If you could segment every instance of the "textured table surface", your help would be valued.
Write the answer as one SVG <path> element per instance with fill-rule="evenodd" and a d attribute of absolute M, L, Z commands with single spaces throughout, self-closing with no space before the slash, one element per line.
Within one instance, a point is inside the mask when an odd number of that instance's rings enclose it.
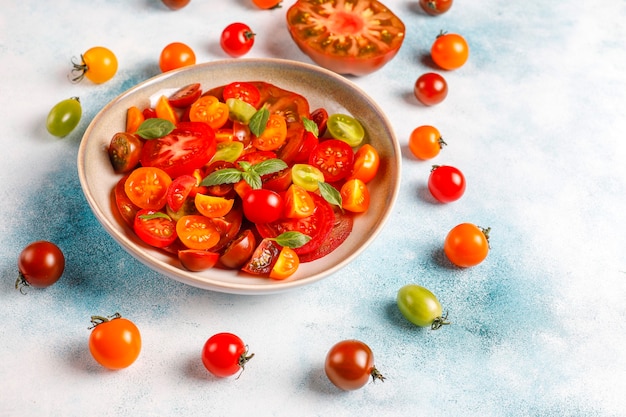
<path fill-rule="evenodd" d="M 76 158 L 81 136 L 91 119 L 107 102 L 135 84 L 159 73 L 157 62 L 161 49 L 171 41 L 185 42 L 195 50 L 199 63 L 226 58 L 217 42 L 221 29 L 234 20 L 248 22 L 258 35 L 249 57 L 275 57 L 310 62 L 290 40 L 283 17 L 290 0 L 280 10 L 260 11 L 247 0 L 222 1 L 194 0 L 184 10 L 168 11 L 158 0 L 18 1 L 0 13 L 1 156 L 0 337 L 0 416 L 242 416 L 412 415 L 449 416 L 624 416 L 626 375 L 626 153 L 624 143 L 626 124 L 626 2 L 560 2 L 488 0 L 456 2 L 448 13 L 438 17 L 425 16 L 415 1 L 386 1 L 407 25 L 406 41 L 397 57 L 381 71 L 359 78 L 350 78 L 378 102 L 392 122 L 403 151 L 402 189 L 392 216 L 378 238 L 355 262 L 319 283 L 287 293 L 262 296 L 241 296 L 204 291 L 164 278 L 132 258 L 109 237 L 90 211 L 78 182 Z M 134 321 L 142 332 L 144 347 L 136 363 L 121 372 L 104 371 L 91 357 L 87 347 L 89 316 L 118 312 Z M 472 51 L 467 65 L 445 75 L 451 90 L 443 104 L 429 108 L 419 105 L 411 93 L 416 77 L 432 69 L 426 57 L 433 39 L 442 30 L 464 34 Z M 340 392 L 324 377 L 323 360 L 331 345 L 349 337 L 368 342 L 387 380 L 350 393 Z M 65 252 L 68 264 L 63 278 L 55 286 L 23 295 L 14 289 L 17 255 L 28 242 L 40 239 L 54 240 Z M 256 354 L 240 378 L 219 380 L 209 376 L 198 357 L 206 338 L 222 330 L 239 334 Z M 438 331 L 416 329 L 401 317 L 394 303 L 397 290 L 406 283 L 420 283 L 436 293 L 453 323 Z M 463 221 L 491 227 L 491 251 L 485 263 L 470 269 L 451 268 L 441 251 L 447 230 Z M 68 82 L 69 59 L 96 45 L 106 45 L 115 52 L 121 65 L 114 79 L 102 85 Z M 435 204 L 424 189 L 432 163 L 456 165 L 465 173 L 469 186 L 462 200 L 447 205 Z M 56 101 L 79 95 L 85 112 L 78 128 L 65 139 L 54 138 L 45 131 L 45 116 Z M 437 125 L 448 145 L 435 160 L 421 163 L 408 154 L 408 134 L 421 124 Z"/>

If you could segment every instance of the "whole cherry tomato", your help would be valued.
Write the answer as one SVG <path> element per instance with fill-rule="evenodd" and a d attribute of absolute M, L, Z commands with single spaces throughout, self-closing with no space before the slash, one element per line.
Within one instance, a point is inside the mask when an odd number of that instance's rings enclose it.
<path fill-rule="evenodd" d="M 240 337 L 234 334 L 225 332 L 212 335 L 206 342 L 202 350 L 201 358 L 204 365 L 209 372 L 218 377 L 228 377 L 244 370 L 246 364 L 255 354 L 248 354 L 248 349 Z"/>
<path fill-rule="evenodd" d="M 190 0 L 162 0 L 163 4 L 172 10 L 177 10 L 182 8 L 186 6 L 190 3 Z"/>
<path fill-rule="evenodd" d="M 104 367 L 113 370 L 123 369 L 131 365 L 139 356 L 141 349 L 141 337 L 138 327 L 131 321 L 120 316 L 119 312 L 110 317 L 92 316 L 91 321 L 93 325 L 89 340 L 89 348 L 92 355 L 97 362 Z"/>
<path fill-rule="evenodd" d="M 455 201 L 461 198 L 465 191 L 466 187 L 465 177 L 459 169 L 451 166 L 441 165 L 443 166 L 434 166 L 430 174 L 428 182 L 428 189 L 435 199 L 443 203 L 447 203 Z"/>
<path fill-rule="evenodd" d="M 448 11 L 451 7 L 453 3 L 453 0 L 420 0 L 420 5 L 425 12 L 433 16 L 442 14 Z"/>
<path fill-rule="evenodd" d="M 271 9 L 281 7 L 280 4 L 283 0 L 252 0 L 253 4 L 259 8 L 264 9 Z"/>
<path fill-rule="evenodd" d="M 334 345 L 329 351 L 326 357 L 325 364 L 325 372 L 330 381 L 336 386 L 343 390 L 355 390 L 361 388 L 369 381 L 370 377 L 375 381 L 376 379 L 383 380 L 385 379 L 374 365 L 374 357 L 370 347 L 366 344 L 358 340 L 344 340 Z"/>
<path fill-rule="evenodd" d="M 423 160 L 431 159 L 438 155 L 440 151 L 446 144 L 437 128 L 427 125 L 423 125 L 414 129 L 410 135 L 409 140 L 409 149 L 416 158 Z"/>
<path fill-rule="evenodd" d="M 179 42 L 174 42 L 167 45 L 162 51 L 159 60 L 159 66 L 162 72 L 165 72 L 183 67 L 193 65 L 196 63 L 196 57 L 194 51 L 186 44 Z"/>
<path fill-rule="evenodd" d="M 273 191 L 265 189 L 252 189 L 245 194 L 243 198 L 243 211 L 246 218 L 254 223 L 271 223 L 281 218 L 284 208 L 283 198 L 277 193 Z"/>
<path fill-rule="evenodd" d="M 249 52 L 254 43 L 255 37 L 255 33 L 251 30 L 249 26 L 243 23 L 238 22 L 228 25 L 222 32 L 220 42 L 222 49 L 229 55 L 233 57 L 239 57 Z"/>
<path fill-rule="evenodd" d="M 446 80 L 439 74 L 430 72 L 422 75 L 417 79 L 414 88 L 414 94 L 417 99 L 425 105 L 429 106 L 441 103 L 447 96 L 448 92 L 448 88 Z"/>
<path fill-rule="evenodd" d="M 118 67 L 118 62 L 114 53 L 106 47 L 98 46 L 89 49 L 81 55 L 81 62 L 72 62 L 73 68 L 71 72 L 72 76 L 72 82 L 79 82 L 85 77 L 94 83 L 98 84 L 103 83 L 111 79 L 117 71 Z"/>
<path fill-rule="evenodd" d="M 23 287 L 31 286 L 38 288 L 44 288 L 50 286 L 59 280 L 63 273 L 65 265 L 65 258 L 63 253 L 59 247 L 53 243 L 46 241 L 36 241 L 28 245 L 22 250 L 18 259 L 18 265 L 19 275 L 15 285 L 18 290 L 23 291 Z"/>
<path fill-rule="evenodd" d="M 462 223 L 451 229 L 445 239 L 444 246 L 444 252 L 450 261 L 454 264 L 460 267 L 471 267 L 479 264 L 487 257 L 489 250 L 489 236 L 490 228 L 484 229 L 473 224 L 469 223 Z"/>
<path fill-rule="evenodd" d="M 431 48 L 431 56 L 434 62 L 443 69 L 452 70 L 459 68 L 465 64 L 469 56 L 469 47 L 467 41 L 461 35 L 442 33 L 438 35 Z"/>
<path fill-rule="evenodd" d="M 403 316 L 412 323 L 421 327 L 431 327 L 431 329 L 436 330 L 449 323 L 446 316 L 442 316 L 442 308 L 440 303 L 436 296 L 427 288 L 414 284 L 408 284 L 399 289 L 397 296 L 397 305 Z"/>

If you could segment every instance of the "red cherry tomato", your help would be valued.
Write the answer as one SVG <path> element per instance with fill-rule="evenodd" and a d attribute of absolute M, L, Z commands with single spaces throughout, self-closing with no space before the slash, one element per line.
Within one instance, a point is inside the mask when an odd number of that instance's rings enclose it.
<path fill-rule="evenodd" d="M 168 97 L 169 104 L 173 107 L 180 108 L 185 108 L 192 104 L 196 100 L 201 96 L 202 92 L 200 83 L 194 83 L 185 86 L 181 88 L 172 95 Z"/>
<path fill-rule="evenodd" d="M 172 10 L 177 10 L 182 8 L 188 5 L 190 1 L 191 0 L 162 0 L 163 4 Z"/>
<path fill-rule="evenodd" d="M 234 98 L 242 100 L 255 107 L 259 104 L 260 98 L 260 93 L 258 89 L 254 84 L 246 82 L 234 82 L 230 84 L 225 86 L 222 94 L 224 102 L 230 98 Z"/>
<path fill-rule="evenodd" d="M 325 182 L 335 182 L 344 179 L 352 172 L 354 161 L 354 152 L 350 146 L 343 141 L 335 139 L 323 140 L 314 148 L 309 157 L 309 164 L 319 169 L 324 174 Z"/>
<path fill-rule="evenodd" d="M 426 73 L 420 76 L 416 81 L 414 88 L 414 95 L 419 101 L 428 106 L 439 104 L 447 97 L 448 92 L 448 88 L 446 80 L 440 74 L 430 72 L 432 73 Z"/>
<path fill-rule="evenodd" d="M 170 217 L 163 213 L 158 211 L 146 209 L 143 209 L 137 212 L 134 223 L 133 228 L 136 234 L 141 240 L 150 245 L 156 247 L 163 248 L 172 244 L 177 239 L 176 224 Z"/>
<path fill-rule="evenodd" d="M 38 288 L 48 287 L 57 282 L 63 273 L 65 265 L 65 258 L 63 253 L 59 247 L 53 243 L 46 241 L 36 241 L 28 245 L 22 250 L 18 259 L 18 264 L 19 276 L 16 282 L 16 288 L 22 291 L 23 287 L 30 286 Z"/>
<path fill-rule="evenodd" d="M 178 258 L 184 268 L 190 271 L 197 272 L 209 269 L 215 266 L 219 259 L 219 253 L 215 252 L 211 252 L 204 250 L 190 249 L 178 250 Z"/>
<path fill-rule="evenodd" d="M 376 368 L 374 365 L 374 356 L 369 346 L 362 342 L 357 340 L 345 340 L 338 343 L 331 348 L 326 356 L 325 365 L 325 372 L 330 381 L 336 386 L 343 390 L 356 390 L 366 385 L 370 378 L 382 380 L 385 379 Z"/>
<path fill-rule="evenodd" d="M 220 40 L 220 44 L 223 50 L 229 55 L 233 57 L 239 57 L 249 52 L 254 43 L 255 37 L 255 33 L 251 30 L 249 26 L 243 23 L 237 22 L 229 25 L 222 32 Z"/>
<path fill-rule="evenodd" d="M 202 350 L 201 358 L 204 365 L 209 372 L 218 377 L 229 377 L 244 370 L 245 365 L 255 354 L 248 354 L 248 349 L 241 338 L 231 333 L 224 332 L 213 335 L 206 342 Z"/>
<path fill-rule="evenodd" d="M 443 203 L 447 203 L 455 201 L 461 198 L 465 191 L 466 187 L 465 177 L 460 170 L 454 167 L 453 166 L 442 166 L 434 166 L 430 174 L 428 182 L 428 187 L 430 192 L 434 198 Z"/>
<path fill-rule="evenodd" d="M 274 222 L 281 218 L 284 207 L 284 203 L 282 197 L 277 193 L 273 191 L 265 189 L 252 189 L 246 193 L 243 199 L 243 211 L 246 218 L 252 222 L 260 224 Z"/>
<path fill-rule="evenodd" d="M 180 210 L 193 189 L 196 187 L 197 181 L 195 177 L 191 175 L 181 175 L 172 181 L 168 188 L 166 196 L 167 204 L 172 211 L 176 212 Z"/>

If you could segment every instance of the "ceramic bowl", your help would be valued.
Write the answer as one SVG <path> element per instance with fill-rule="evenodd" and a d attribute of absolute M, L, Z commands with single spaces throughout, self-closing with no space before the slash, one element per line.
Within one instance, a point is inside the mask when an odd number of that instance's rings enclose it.
<path fill-rule="evenodd" d="M 214 291 L 239 294 L 258 294 L 273 293 L 308 285 L 335 273 L 353 261 L 378 235 L 392 211 L 399 190 L 401 166 L 401 152 L 392 128 L 381 108 L 356 85 L 342 76 L 311 64 L 275 59 L 236 59 L 210 62 L 165 73 L 141 83 L 122 94 L 104 107 L 94 118 L 86 130 L 78 151 L 78 172 L 83 192 L 95 216 L 104 228 L 127 252 L 150 268 L 168 277 L 193 286 Z M 176 258 L 144 244 L 116 215 L 116 208 L 112 200 L 112 190 L 122 176 L 113 171 L 107 152 L 108 145 L 113 135 L 125 129 L 126 110 L 131 106 L 145 107 L 150 104 L 150 97 L 199 81 L 204 90 L 235 81 L 264 81 L 301 94 L 309 100 L 311 110 L 322 106 L 330 113 L 347 113 L 357 118 L 366 129 L 367 141 L 377 149 L 381 158 L 380 174 L 369 184 L 371 203 L 368 212 L 356 216 L 352 232 L 345 242 L 329 255 L 311 262 L 302 263 L 294 275 L 283 281 L 251 276 L 238 271 L 214 268 L 201 272 L 191 272 L 183 269 Z"/>

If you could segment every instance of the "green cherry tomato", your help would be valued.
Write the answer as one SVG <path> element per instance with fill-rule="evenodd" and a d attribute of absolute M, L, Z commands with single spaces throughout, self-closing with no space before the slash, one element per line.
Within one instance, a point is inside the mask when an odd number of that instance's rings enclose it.
<path fill-rule="evenodd" d="M 237 98 L 229 98 L 225 101 L 229 109 L 229 118 L 234 121 L 237 121 L 244 124 L 248 124 L 253 116 L 258 110 L 252 105 L 241 99 Z"/>
<path fill-rule="evenodd" d="M 365 134 L 364 128 L 356 119 L 351 116 L 343 114 L 333 114 L 328 118 L 327 125 L 327 129 L 333 138 L 344 141 L 345 142 L 352 147 L 356 147 L 360 145 L 364 138 Z"/>
<path fill-rule="evenodd" d="M 50 111 L 47 117 L 46 127 L 49 133 L 58 137 L 63 137 L 69 134 L 78 124 L 82 115 L 82 108 L 78 97 L 71 97 L 73 98 L 66 99 L 56 104 Z"/>
<path fill-rule="evenodd" d="M 218 143 L 216 147 L 216 151 L 211 161 L 211 162 L 220 161 L 225 161 L 233 163 L 241 156 L 244 150 L 244 143 L 236 141 L 231 142 L 222 142 Z"/>
<path fill-rule="evenodd" d="M 440 302 L 432 292 L 426 288 L 415 284 L 409 284 L 401 287 L 397 294 L 397 304 L 399 309 L 405 318 L 415 325 L 422 327 L 430 326 L 434 330 L 438 329 L 443 325 L 450 323 L 446 321 L 447 315 L 442 317 L 442 308 Z"/>
<path fill-rule="evenodd" d="M 318 168 L 308 164 L 294 164 L 291 171 L 292 182 L 309 191 L 313 192 L 317 190 L 320 182 L 324 182 L 324 175 Z"/>

